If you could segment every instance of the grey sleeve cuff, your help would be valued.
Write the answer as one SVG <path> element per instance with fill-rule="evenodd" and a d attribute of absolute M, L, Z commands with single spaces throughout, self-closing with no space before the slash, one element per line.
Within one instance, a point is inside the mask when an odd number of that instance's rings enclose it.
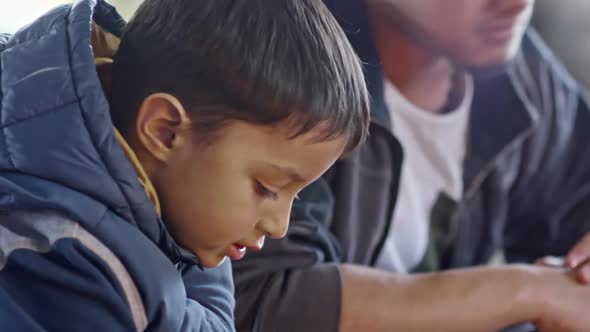
<path fill-rule="evenodd" d="M 341 306 L 341 283 L 340 272 L 337 264 L 319 264 L 305 269 L 287 270 L 269 275 L 263 280 L 251 280 L 248 284 L 243 284 L 237 289 L 238 295 L 237 311 L 238 331 L 272 332 L 277 331 L 338 332 Z"/>

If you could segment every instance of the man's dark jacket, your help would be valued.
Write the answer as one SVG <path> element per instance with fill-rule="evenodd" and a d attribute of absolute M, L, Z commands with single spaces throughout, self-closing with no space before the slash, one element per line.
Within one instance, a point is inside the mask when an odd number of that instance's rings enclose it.
<path fill-rule="evenodd" d="M 464 163 L 464 198 L 451 209 L 452 203 L 441 200 L 440 218 L 430 234 L 439 234 L 432 242 L 433 246 L 429 266 L 438 270 L 487 263 L 492 254 L 502 247 L 508 262 L 530 261 L 547 254 L 562 255 L 590 229 L 590 112 L 583 92 L 534 31 L 529 31 L 524 38 L 519 56 L 504 68 L 475 74 L 475 94 L 471 112 L 466 159 Z M 391 123 L 383 96 L 383 75 L 369 31 L 364 6 L 358 1 L 336 1 L 327 1 L 365 65 L 367 81 L 372 97 L 372 121 L 368 142 L 354 154 L 339 162 L 322 178 L 306 189 L 294 206 L 289 233 L 285 239 L 269 242 L 264 250 L 234 265 L 237 301 L 237 327 L 239 331 L 291 331 L 322 332 L 338 330 L 342 291 L 338 265 L 345 262 L 373 267 L 388 233 L 396 201 L 403 151 L 391 130 Z"/>

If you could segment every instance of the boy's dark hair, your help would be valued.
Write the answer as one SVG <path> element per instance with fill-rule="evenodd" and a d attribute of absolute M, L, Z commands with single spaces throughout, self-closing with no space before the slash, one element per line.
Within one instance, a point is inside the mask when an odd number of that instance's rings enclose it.
<path fill-rule="evenodd" d="M 294 127 L 293 137 L 304 133 L 322 123 L 328 124 L 321 139 L 329 139 L 345 134 L 349 135 L 348 151 L 360 144 L 367 136 L 369 115 L 368 96 L 360 63 L 341 28 L 321 0 L 145 0 L 127 26 L 114 60 L 110 101 L 114 125 L 124 133 L 132 126 L 141 103 L 149 95 L 158 92 L 166 92 L 176 96 L 185 106 L 198 130 L 207 141 L 213 139 L 215 133 L 226 121 L 239 120 L 268 126 L 285 120 Z"/>

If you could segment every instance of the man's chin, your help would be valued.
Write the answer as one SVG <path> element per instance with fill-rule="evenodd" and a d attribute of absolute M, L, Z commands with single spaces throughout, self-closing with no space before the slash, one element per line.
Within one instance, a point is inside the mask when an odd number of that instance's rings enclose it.
<path fill-rule="evenodd" d="M 505 51 L 503 52 L 492 52 L 469 58 L 464 61 L 465 67 L 474 70 L 503 66 L 508 63 L 515 58 L 517 52 L 509 52 Z"/>
<path fill-rule="evenodd" d="M 481 47 L 471 54 L 467 54 L 463 57 L 459 57 L 459 61 L 463 63 L 465 67 L 474 70 L 501 67 L 514 60 L 519 51 L 522 41 L 521 37 L 510 42 L 510 44 L 494 47 Z"/>

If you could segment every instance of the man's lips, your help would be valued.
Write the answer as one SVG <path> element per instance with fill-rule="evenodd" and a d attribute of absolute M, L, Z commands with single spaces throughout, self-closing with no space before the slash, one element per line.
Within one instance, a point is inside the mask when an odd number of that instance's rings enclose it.
<path fill-rule="evenodd" d="M 493 43 L 501 43 L 509 41 L 513 36 L 517 26 L 517 22 L 514 18 L 513 20 L 501 22 L 494 23 L 487 26 L 482 29 L 482 34 L 486 41 Z"/>
<path fill-rule="evenodd" d="M 531 16 L 526 11 L 530 11 L 532 7 L 525 2 L 514 5 L 512 8 L 503 10 L 503 13 L 497 13 L 496 15 L 489 17 L 489 20 L 482 26 L 481 33 L 488 43 L 504 43 L 510 41 L 518 30 L 524 25 L 528 23 L 527 17 Z"/>

